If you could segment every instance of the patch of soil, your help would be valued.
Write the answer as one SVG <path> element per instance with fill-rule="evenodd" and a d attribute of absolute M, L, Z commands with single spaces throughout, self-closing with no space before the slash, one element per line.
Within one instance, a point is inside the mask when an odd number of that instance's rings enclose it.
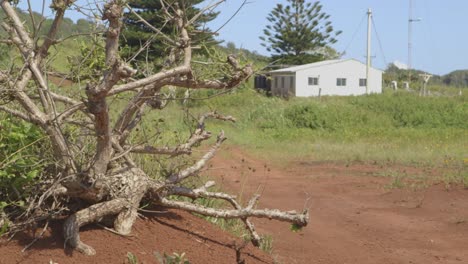
<path fill-rule="evenodd" d="M 236 263 L 237 259 L 236 249 L 242 245 L 242 241 L 234 237 L 202 219 L 185 212 L 174 210 L 170 210 L 140 219 L 135 224 L 131 236 L 123 237 L 112 233 L 97 226 L 84 227 L 80 233 L 82 241 L 96 248 L 97 255 L 90 257 L 64 248 L 64 243 L 61 230 L 61 223 L 54 222 L 41 239 L 34 243 L 31 248 L 24 253 L 20 253 L 22 249 L 33 240 L 32 234 L 24 233 L 16 235 L 10 242 L 0 241 L 0 264 L 21 263 L 57 263 L 61 264 L 74 263 L 129 263 L 126 253 L 130 252 L 137 257 L 139 263 L 159 263 L 154 253 L 173 255 L 174 252 L 180 254 L 185 252 L 185 258 L 192 263 Z M 245 263 L 272 263 L 272 258 L 252 245 L 248 245 L 239 251 L 241 259 L 245 260 Z"/>
<path fill-rule="evenodd" d="M 275 221 L 252 219 L 260 233 L 271 234 L 273 241 L 273 258 L 280 263 L 370 263 L 468 263 L 468 189 L 454 187 L 447 191 L 445 184 L 432 184 L 426 188 L 391 188 L 392 177 L 375 176 L 387 170 L 408 172 L 436 176 L 437 172 L 417 168 L 397 167 L 385 167 L 373 165 L 314 162 L 297 162 L 283 168 L 249 155 L 237 147 L 229 147 L 220 155 L 216 156 L 208 172 L 226 189 L 238 194 L 245 204 L 255 192 L 262 194 L 258 208 L 275 208 L 300 211 L 305 207 L 310 209 L 310 224 L 298 233 L 291 232 L 288 224 Z"/>
<path fill-rule="evenodd" d="M 333 163 L 329 162 L 298 162 L 282 167 L 249 155 L 237 147 L 228 146 L 212 161 L 208 172 L 223 189 L 237 195 L 245 204 L 255 192 L 262 194 L 258 207 L 300 211 L 306 208 L 310 208 L 310 224 L 298 232 L 291 232 L 289 224 L 265 219 L 252 219 L 260 234 L 270 234 L 273 240 L 272 257 L 249 245 L 242 249 L 241 257 L 245 259 L 245 263 L 280 263 L 284 264 L 305 263 L 321 263 L 328 264 L 339 263 L 380 264 L 395 263 L 468 263 L 468 189 L 453 187 L 447 190 L 445 184 L 431 184 L 423 188 L 391 188 L 392 177 L 383 177 L 390 171 L 437 177 L 438 171 L 399 166 L 385 167 L 374 165 Z M 21 254 L 21 249 L 32 241 L 31 234 L 19 234 L 10 243 L 0 242 L 0 263 L 59 263 L 128 263 L 127 252 L 133 253 L 141 263 L 157 263 L 154 253 L 185 253 L 190 263 L 236 263 L 236 248 L 241 241 L 203 220 L 185 212 L 171 210 L 138 220 L 134 227 L 131 237 L 121 237 L 96 226 L 85 228 L 81 233 L 82 240 L 96 248 L 97 256 L 89 257 L 64 249 L 60 223 L 53 223 L 43 238 L 38 240 L 27 252 Z"/>

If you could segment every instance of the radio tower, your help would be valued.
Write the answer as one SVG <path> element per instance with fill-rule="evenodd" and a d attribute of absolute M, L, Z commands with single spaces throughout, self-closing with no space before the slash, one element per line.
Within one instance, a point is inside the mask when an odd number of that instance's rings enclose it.
<path fill-rule="evenodd" d="M 366 66 L 366 94 L 369 94 L 370 77 L 371 59 L 371 30 L 372 12 L 370 8 L 369 8 L 367 12 L 368 18 L 367 38 L 367 47 Z"/>
<path fill-rule="evenodd" d="M 421 21 L 421 18 L 416 18 L 415 20 L 412 16 L 412 0 L 409 0 L 409 10 L 408 29 L 408 84 L 412 83 L 411 82 L 411 78 L 412 60 L 411 56 L 412 54 L 412 23 Z"/>

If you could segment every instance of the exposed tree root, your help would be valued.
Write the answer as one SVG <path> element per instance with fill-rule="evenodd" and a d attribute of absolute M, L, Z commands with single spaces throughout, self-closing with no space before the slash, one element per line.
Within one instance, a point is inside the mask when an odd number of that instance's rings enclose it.
<path fill-rule="evenodd" d="M 128 203 L 125 199 L 121 198 L 96 204 L 89 207 L 81 210 L 71 216 L 64 222 L 63 229 L 64 238 L 66 243 L 76 250 L 84 254 L 89 255 L 95 255 L 96 251 L 90 246 L 80 241 L 79 228 L 85 225 L 90 223 L 97 222 L 105 216 L 114 215 L 118 214 Z"/>
<path fill-rule="evenodd" d="M 63 229 L 65 241 L 69 246 L 87 255 L 93 255 L 96 253 L 94 249 L 80 240 L 79 232 L 79 228 L 87 224 L 100 221 L 105 217 L 111 216 L 116 218 L 113 223 L 115 232 L 121 235 L 126 235 L 130 234 L 133 224 L 137 217 L 138 205 L 147 191 L 151 195 L 154 204 L 160 205 L 169 208 L 173 208 L 187 211 L 203 215 L 227 219 L 241 219 L 250 233 L 252 238 L 251 241 L 255 246 L 259 246 L 261 241 L 260 236 L 257 234 L 253 225 L 248 219 L 250 217 L 265 218 L 288 222 L 292 223 L 301 227 L 307 225 L 308 219 L 308 215 L 307 211 L 300 213 L 293 211 L 283 212 L 278 210 L 262 209 L 256 209 L 254 208 L 259 197 L 258 195 L 252 198 L 246 207 L 243 208 L 235 199 L 235 197 L 221 192 L 210 192 L 206 190 L 215 184 L 211 181 L 206 183 L 203 187 L 196 189 L 166 185 L 143 177 L 140 170 L 133 169 L 127 171 L 123 175 L 114 176 L 117 179 L 133 179 L 131 184 L 126 183 L 126 186 L 133 186 L 133 188 L 126 188 L 125 191 L 114 192 L 120 196 L 131 197 L 126 199 L 122 197 L 99 203 L 90 206 L 77 212 L 71 216 L 65 221 Z M 203 197 L 213 199 L 220 199 L 228 201 L 235 208 L 231 210 L 211 208 L 187 202 L 178 201 L 167 199 L 172 195 L 188 197 L 195 199 Z M 153 188 L 147 188 L 151 182 Z"/>

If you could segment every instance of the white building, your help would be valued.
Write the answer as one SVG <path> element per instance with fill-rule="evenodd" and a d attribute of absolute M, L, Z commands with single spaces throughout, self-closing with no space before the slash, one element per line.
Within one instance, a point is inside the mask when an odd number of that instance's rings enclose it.
<path fill-rule="evenodd" d="M 295 96 L 304 97 L 324 95 L 337 95 L 341 96 L 366 94 L 366 65 L 354 59 L 345 59 L 341 60 L 329 60 L 303 65 L 271 71 L 270 74 L 272 79 L 271 84 L 271 91 L 273 95 L 282 96 Z M 382 75 L 383 71 L 371 67 L 369 71 L 369 93 L 382 93 Z"/>

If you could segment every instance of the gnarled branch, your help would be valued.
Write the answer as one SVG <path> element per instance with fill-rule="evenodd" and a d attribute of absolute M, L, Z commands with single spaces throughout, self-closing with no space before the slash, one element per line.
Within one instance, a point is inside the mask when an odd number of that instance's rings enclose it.
<path fill-rule="evenodd" d="M 238 210 L 242 210 L 241 205 L 236 201 L 236 197 L 225 193 L 219 192 L 208 192 L 207 189 L 215 185 L 215 181 L 208 181 L 205 185 L 201 187 L 196 189 L 192 189 L 184 187 L 173 187 L 168 190 L 168 195 L 175 195 L 187 197 L 194 199 L 202 198 L 221 199 L 226 201 L 230 203 L 234 208 Z M 261 238 L 256 231 L 254 225 L 246 218 L 241 218 L 245 225 L 251 236 L 251 241 L 253 245 L 259 247 L 261 242 Z"/>
<path fill-rule="evenodd" d="M 174 201 L 164 198 L 162 198 L 159 202 L 160 205 L 165 206 L 171 208 L 179 209 L 207 216 L 222 218 L 226 219 L 245 218 L 251 217 L 272 219 L 285 222 L 289 222 L 294 224 L 300 227 L 306 226 L 308 222 L 308 212 L 306 211 L 299 213 L 295 211 L 291 211 L 283 212 L 279 210 L 264 209 L 260 210 L 247 207 L 242 209 L 231 210 L 215 209 L 180 201 Z"/>

